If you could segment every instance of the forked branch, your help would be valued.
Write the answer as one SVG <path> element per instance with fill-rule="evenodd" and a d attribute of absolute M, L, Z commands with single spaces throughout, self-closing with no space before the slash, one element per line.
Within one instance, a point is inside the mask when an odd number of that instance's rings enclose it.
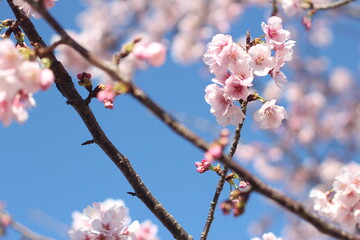
<path fill-rule="evenodd" d="M 135 191 L 136 195 L 153 213 L 162 223 L 176 239 L 189 240 L 193 239 L 182 227 L 175 219 L 152 194 L 148 189 L 140 177 L 133 168 L 127 157 L 121 154 L 107 137 L 98 123 L 92 111 L 82 98 L 75 88 L 71 78 L 68 73 L 54 55 L 51 52 L 46 56 L 50 58 L 52 63 L 51 68 L 55 75 L 55 82 L 58 89 L 65 98 L 67 98 L 67 102 L 76 110 L 82 119 L 89 131 L 92 135 L 95 142 L 108 156 L 121 171 Z M 43 41 L 30 20 L 22 14 L 18 7 L 13 4 L 12 0 L 7 0 L 18 21 L 20 26 L 28 37 L 30 41 L 38 43 L 45 47 L 46 45 Z"/>
<path fill-rule="evenodd" d="M 119 168 L 127 178 L 136 177 L 136 181 L 128 180 L 135 190 L 137 195 L 173 234 L 176 239 L 192 239 L 185 231 L 179 231 L 173 227 L 179 226 L 173 217 L 169 217 L 161 205 L 157 206 L 156 201 L 153 197 L 148 197 L 143 194 L 148 192 L 141 181 L 132 168 L 127 158 L 119 153 L 102 131 L 90 109 L 84 102 L 76 90 L 62 65 L 53 57 L 54 63 L 52 67 L 58 78 L 56 82 L 63 95 L 69 99 L 71 104 L 78 112 L 93 136 L 95 141 L 113 161 Z M 68 35 L 60 25 L 48 12 L 45 8 L 39 7 L 39 3 L 29 0 L 24 0 L 27 2 L 38 10 L 38 11 L 48 23 L 60 36 L 63 42 L 70 46 L 91 63 L 104 71 L 115 81 L 119 81 L 127 84 L 131 90 L 130 92 L 134 97 L 151 111 L 168 126 L 180 135 L 202 150 L 207 151 L 210 147 L 208 143 L 199 137 L 180 123 L 147 96 L 142 90 L 126 79 L 117 71 L 115 66 L 107 64 L 89 52 Z M 234 171 L 250 183 L 253 189 L 264 196 L 273 200 L 286 209 L 307 221 L 316 227 L 320 232 L 330 235 L 339 239 L 356 240 L 360 240 L 360 237 L 345 231 L 325 221 L 305 208 L 301 203 L 295 201 L 283 194 L 267 185 L 231 159 L 230 157 L 223 155 L 219 161 Z M 31 41 L 39 41 L 40 37 L 35 40 L 30 39 L 35 30 L 32 25 L 32 32 L 25 31 Z M 27 19 L 23 19 L 19 26 L 26 28 L 25 24 L 32 23 Z M 159 208 L 163 210 L 159 213 L 155 210 Z M 171 220 L 172 224 L 170 224 L 165 220 Z M 19 20 L 24 16 L 20 15 Z M 7 1 L 12 4 L 12 0 Z"/>

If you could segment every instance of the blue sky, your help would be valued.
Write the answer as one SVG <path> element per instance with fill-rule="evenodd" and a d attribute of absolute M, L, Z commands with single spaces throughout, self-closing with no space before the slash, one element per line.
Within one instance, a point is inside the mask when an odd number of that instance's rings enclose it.
<path fill-rule="evenodd" d="M 92 138 L 75 111 L 66 102 L 54 85 L 49 91 L 36 94 L 37 107 L 30 111 L 29 120 L 23 125 L 14 123 L 8 128 L 0 127 L 0 144 L 2 152 L 0 158 L 0 199 L 6 202 L 8 212 L 17 220 L 37 232 L 58 239 L 68 239 L 65 230 L 71 223 L 71 213 L 76 210 L 80 211 L 93 202 L 102 201 L 108 198 L 123 199 L 130 211 L 131 219 L 141 221 L 148 219 L 160 226 L 159 237 L 164 240 L 173 238 L 139 199 L 126 194 L 132 189 L 116 167 L 96 145 L 80 146 L 82 142 Z M 90 104 L 105 132 L 120 152 L 128 157 L 136 170 L 155 196 L 194 238 L 199 238 L 206 219 L 207 213 L 218 179 L 214 172 L 201 175 L 195 171 L 194 162 L 201 160 L 203 153 L 199 150 L 175 134 L 134 99 L 128 96 L 121 96 L 116 100 L 114 110 L 107 110 L 96 100 Z M 204 78 L 200 73 L 204 67 L 202 63 L 180 66 L 169 60 L 163 68 L 150 68 L 137 74 L 136 81 L 156 102 L 175 115 L 185 114 L 187 125 L 210 142 L 216 136 L 208 130 L 203 132 L 194 122 L 198 121 L 206 121 L 216 133 L 218 129 L 215 119 L 209 112 L 209 106 L 204 100 L 204 89 L 210 82 L 210 77 Z M 269 209 L 270 203 L 258 200 L 258 194 L 252 194 L 249 204 L 244 215 L 235 219 L 231 216 L 224 216 L 217 210 L 214 224 L 208 239 L 250 239 L 246 227 L 264 212 L 279 213 L 278 208 Z M 77 1 L 59 0 L 52 11 L 64 27 L 76 29 L 74 18 L 83 6 Z M 243 21 L 234 28 L 234 38 L 241 36 L 249 29 L 260 34 L 260 24 L 268 13 L 252 8 L 244 17 L 254 21 Z M 33 21 L 45 40 L 49 41 L 53 33 L 41 19 Z M 251 134 L 252 118 L 246 120 L 242 138 L 245 142 L 257 137 Z M 0 18 L 13 18 L 5 1 L 0 1 Z M 4 239 L 17 239 L 18 235 L 13 231 Z M 228 185 L 220 198 L 225 199 L 228 192 Z M 280 234 L 278 228 L 268 229 Z M 85 97 L 85 92 L 80 90 Z"/>

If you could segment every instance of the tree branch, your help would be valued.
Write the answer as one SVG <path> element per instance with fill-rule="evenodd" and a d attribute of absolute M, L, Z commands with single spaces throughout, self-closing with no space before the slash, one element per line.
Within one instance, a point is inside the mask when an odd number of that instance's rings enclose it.
<path fill-rule="evenodd" d="M 355 0 L 342 0 L 340 1 L 327 3 L 321 4 L 317 4 L 315 5 L 308 1 L 304 1 L 300 3 L 301 8 L 305 9 L 306 10 L 318 10 L 316 11 L 323 10 L 327 10 L 337 8 L 347 4 Z"/>
<path fill-rule="evenodd" d="M 52 238 L 46 237 L 36 233 L 31 230 L 25 226 L 15 220 L 6 212 L 0 208 L 0 219 L 5 218 L 10 218 L 10 221 L 9 226 L 14 230 L 22 235 L 25 239 L 34 240 L 53 240 Z"/>
<path fill-rule="evenodd" d="M 34 7 L 35 7 L 48 23 L 51 26 L 60 34 L 63 40 L 81 54 L 86 59 L 91 63 L 104 71 L 115 81 L 120 81 L 128 84 L 131 90 L 130 93 L 140 102 L 144 105 L 168 126 L 180 135 L 202 150 L 207 151 L 210 147 L 208 143 L 196 135 L 191 131 L 174 119 L 170 114 L 165 111 L 148 97 L 143 91 L 132 83 L 124 79 L 118 71 L 104 63 L 81 46 L 67 34 L 52 16 L 48 12 L 45 8 L 36 8 L 39 4 L 31 0 L 24 0 Z M 224 155 L 218 160 L 238 174 L 252 185 L 253 190 L 276 202 L 281 206 L 297 215 L 313 225 L 321 232 L 340 239 L 351 240 L 360 240 L 360 237 L 347 232 L 325 221 L 305 208 L 301 203 L 295 201 L 283 194 L 267 185 L 238 164 L 233 161 L 230 157 Z M 80 115 L 94 137 L 96 142 L 108 155 L 121 170 L 127 178 L 133 174 L 133 170 L 126 157 L 121 155 L 107 138 L 98 125 L 90 109 L 85 105 L 82 100 L 75 99 L 80 102 L 74 103 L 70 102 Z M 71 95 L 78 94 L 75 89 L 71 89 L 66 93 Z M 145 203 L 155 214 L 153 203 L 149 204 Z M 164 220 L 163 213 L 156 215 L 160 220 Z M 139 190 L 138 186 L 128 179 L 131 184 Z M 146 196 L 143 201 L 147 202 Z M 162 221 L 164 225 L 167 224 Z M 91 124 L 95 124 L 93 127 Z"/>
<path fill-rule="evenodd" d="M 171 233 L 175 239 L 191 240 L 193 239 L 182 227 L 175 219 L 149 191 L 139 176 L 132 167 L 127 157 L 126 157 L 120 153 L 107 137 L 99 125 L 91 110 L 76 90 L 71 78 L 63 66 L 51 52 L 46 56 L 50 58 L 52 63 L 51 68 L 54 73 L 56 78 L 55 80 L 57 87 L 64 97 L 68 99 L 68 103 L 77 111 L 91 134 L 96 143 L 108 156 L 121 171 L 135 191 L 137 196 L 153 213 Z M 13 4 L 12 0 L 7 0 L 21 27 L 31 41 L 39 43 L 45 47 L 46 45 L 37 32 L 31 21 L 25 16 L 21 12 L 18 7 Z"/>

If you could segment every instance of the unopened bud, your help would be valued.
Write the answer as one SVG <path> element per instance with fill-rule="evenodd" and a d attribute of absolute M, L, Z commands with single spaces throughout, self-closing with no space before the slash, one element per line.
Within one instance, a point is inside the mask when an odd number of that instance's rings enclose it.
<path fill-rule="evenodd" d="M 77 78 L 79 79 L 78 83 L 79 85 L 84 87 L 89 91 L 93 90 L 92 89 L 92 84 L 91 77 L 92 77 L 91 73 L 82 72 L 77 74 Z"/>
<path fill-rule="evenodd" d="M 229 201 L 226 201 L 222 202 L 219 206 L 222 211 L 224 215 L 228 215 L 230 212 L 232 208 L 231 202 Z"/>

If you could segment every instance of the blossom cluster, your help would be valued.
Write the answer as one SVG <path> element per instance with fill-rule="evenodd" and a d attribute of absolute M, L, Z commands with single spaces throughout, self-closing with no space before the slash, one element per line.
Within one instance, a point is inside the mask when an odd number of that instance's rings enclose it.
<path fill-rule="evenodd" d="M 83 213 L 77 212 L 72 213 L 73 219 L 72 227 L 69 231 L 70 238 L 74 240 L 91 239 L 135 239 L 135 231 L 139 228 L 139 223 L 136 221 L 129 226 L 130 220 L 127 209 L 125 206 L 123 201 L 119 200 L 108 199 L 101 203 L 93 203 L 93 207 L 89 206 L 83 210 Z"/>
<path fill-rule="evenodd" d="M 100 203 L 94 203 L 83 210 L 83 213 L 77 212 L 73 212 L 73 220 L 72 227 L 69 231 L 69 235 L 72 240 L 95 239 L 122 240 L 157 240 L 157 226 L 152 224 L 150 221 L 146 221 L 141 224 L 137 221 L 135 221 L 130 224 L 130 218 L 128 214 L 128 210 L 122 200 L 108 199 Z"/>
<path fill-rule="evenodd" d="M 349 229 L 354 230 L 356 226 L 360 224 L 360 173 L 357 168 L 357 171 L 352 171 L 351 169 L 344 167 L 340 175 L 336 176 L 334 181 L 332 190 L 325 192 L 323 192 L 317 189 L 313 189 L 310 193 L 310 197 L 314 199 L 314 210 L 318 211 L 319 214 L 343 225 Z"/>
<path fill-rule="evenodd" d="M 22 123 L 26 121 L 28 117 L 27 108 L 35 106 L 35 101 L 33 97 L 34 93 L 40 90 L 45 90 L 50 87 L 54 80 L 53 72 L 49 69 L 45 68 L 41 68 L 38 62 L 25 60 L 23 56 L 20 54 L 19 50 L 9 38 L 4 40 L 0 40 L 0 119 L 6 127 L 9 125 L 14 118 L 18 123 Z"/>
<path fill-rule="evenodd" d="M 214 84 L 207 86 L 205 90 L 205 99 L 207 103 L 211 105 L 210 112 L 215 115 L 219 124 L 223 126 L 241 124 L 245 116 L 241 109 L 233 103 L 236 101 L 246 101 L 250 93 L 249 89 L 253 84 L 254 76 L 262 77 L 270 74 L 275 81 L 276 85 L 281 88 L 286 81 L 286 77 L 281 70 L 286 61 L 290 61 L 292 57 L 295 41 L 289 40 L 290 36 L 290 32 L 282 28 L 282 20 L 275 16 L 268 19 L 268 24 L 262 23 L 261 25 L 265 35 L 265 41 L 256 40 L 244 47 L 233 41 L 231 35 L 216 34 L 208 45 L 207 51 L 204 55 L 203 62 L 209 66 L 209 71 L 215 75 L 213 79 Z M 288 117 L 284 109 L 275 105 L 275 99 L 264 105 L 261 110 L 256 113 L 255 120 L 260 122 L 262 128 L 275 128 L 280 126 L 282 120 Z"/>

